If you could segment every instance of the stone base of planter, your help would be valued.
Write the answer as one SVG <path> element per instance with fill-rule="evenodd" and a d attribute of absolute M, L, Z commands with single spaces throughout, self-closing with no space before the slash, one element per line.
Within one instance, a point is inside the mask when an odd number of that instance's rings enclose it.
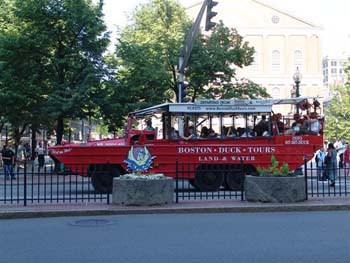
<path fill-rule="evenodd" d="M 117 177 L 113 179 L 113 189 L 112 202 L 113 204 L 124 205 L 147 206 L 169 204 L 173 202 L 174 190 L 173 178 L 166 177 L 158 179 L 125 179 Z"/>
<path fill-rule="evenodd" d="M 300 202 L 306 200 L 305 185 L 305 180 L 304 176 L 280 177 L 268 177 L 254 176 L 246 175 L 244 185 L 245 197 L 247 201 L 258 202 L 286 203 Z"/>

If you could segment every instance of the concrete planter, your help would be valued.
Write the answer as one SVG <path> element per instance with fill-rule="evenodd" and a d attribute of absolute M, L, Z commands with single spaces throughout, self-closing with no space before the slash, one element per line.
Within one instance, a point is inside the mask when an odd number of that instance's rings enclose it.
<path fill-rule="evenodd" d="M 279 177 L 273 176 L 254 176 L 246 175 L 244 185 L 245 197 L 247 201 L 258 202 L 285 203 L 289 203 L 300 202 L 306 200 L 305 185 L 305 180 L 304 176 L 283 176 Z"/>
<path fill-rule="evenodd" d="M 173 202 L 174 188 L 173 179 L 168 177 L 164 177 L 159 179 L 147 179 L 141 178 L 129 179 L 125 179 L 117 177 L 113 179 L 113 191 L 112 204 L 123 205 L 147 206 L 169 204 Z"/>

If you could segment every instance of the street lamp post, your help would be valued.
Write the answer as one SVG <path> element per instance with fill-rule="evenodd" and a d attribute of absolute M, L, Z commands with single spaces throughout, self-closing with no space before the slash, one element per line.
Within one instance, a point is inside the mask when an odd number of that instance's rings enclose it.
<path fill-rule="evenodd" d="M 295 83 L 296 93 L 296 97 L 297 99 L 300 95 L 299 87 L 301 80 L 302 77 L 300 72 L 299 71 L 298 66 L 296 70 L 296 71 L 293 76 L 293 79 Z M 303 175 L 302 168 L 300 167 L 296 169 L 295 169 L 294 173 L 299 175 Z M 296 112 L 299 116 L 299 104 L 300 103 L 296 104 Z"/>
<path fill-rule="evenodd" d="M 299 71 L 298 66 L 296 70 L 296 71 L 293 76 L 293 81 L 294 79 L 296 90 L 296 97 L 299 97 L 300 95 L 299 87 L 301 80 L 302 76 L 300 72 Z M 297 105 L 297 114 L 299 114 L 299 105 Z"/>

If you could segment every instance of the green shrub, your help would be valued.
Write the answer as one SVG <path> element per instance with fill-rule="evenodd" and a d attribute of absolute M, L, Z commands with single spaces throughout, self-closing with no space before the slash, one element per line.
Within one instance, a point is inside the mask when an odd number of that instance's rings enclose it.
<path fill-rule="evenodd" d="M 257 170 L 260 176 L 288 176 L 292 175 L 291 171 L 290 171 L 287 163 L 283 163 L 279 168 L 279 163 L 276 159 L 274 155 L 272 155 L 271 158 L 271 165 L 266 168 L 258 167 Z"/>

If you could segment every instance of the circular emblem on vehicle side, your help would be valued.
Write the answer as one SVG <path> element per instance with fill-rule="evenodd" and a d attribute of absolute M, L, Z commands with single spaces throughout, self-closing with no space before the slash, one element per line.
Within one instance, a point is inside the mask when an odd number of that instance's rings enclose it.
<path fill-rule="evenodd" d="M 146 171 L 152 168 L 152 163 L 155 156 L 152 156 L 146 146 L 132 146 L 128 153 L 127 158 L 124 162 L 129 166 L 126 167 L 134 172 Z"/>

